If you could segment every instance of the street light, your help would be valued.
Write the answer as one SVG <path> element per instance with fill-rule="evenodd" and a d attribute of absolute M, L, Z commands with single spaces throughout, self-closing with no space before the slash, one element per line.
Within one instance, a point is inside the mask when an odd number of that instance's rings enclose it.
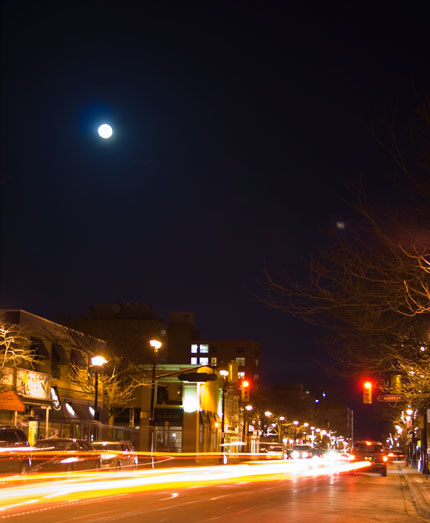
<path fill-rule="evenodd" d="M 226 370 L 220 370 L 219 372 L 220 374 L 223 378 L 222 401 L 222 413 L 221 436 L 221 444 L 223 452 L 225 451 L 225 403 L 226 389 L 226 385 L 228 380 L 229 372 Z M 226 458 L 224 454 L 224 465 L 226 462 Z"/>
<path fill-rule="evenodd" d="M 244 448 L 245 452 L 249 452 L 248 446 L 249 438 L 248 439 L 249 430 L 248 426 L 249 424 L 248 417 L 249 413 L 251 413 L 253 409 L 252 405 L 249 404 L 244 407 L 243 424 L 243 438 L 245 443 L 245 447 Z"/>
<path fill-rule="evenodd" d="M 156 366 L 158 359 L 158 352 L 162 345 L 160 341 L 152 338 L 149 342 L 150 346 L 154 349 L 153 361 L 152 372 L 151 389 L 150 410 L 150 436 L 149 434 L 150 442 L 150 450 L 151 454 L 152 468 L 154 468 L 154 460 L 153 456 L 154 446 L 155 419 L 155 398 L 156 376 Z"/>
<path fill-rule="evenodd" d="M 98 377 L 100 369 L 107 361 L 104 357 L 99 355 L 91 358 L 91 362 L 94 368 L 95 374 L 95 386 L 94 409 L 94 421 L 99 421 L 98 402 Z"/>

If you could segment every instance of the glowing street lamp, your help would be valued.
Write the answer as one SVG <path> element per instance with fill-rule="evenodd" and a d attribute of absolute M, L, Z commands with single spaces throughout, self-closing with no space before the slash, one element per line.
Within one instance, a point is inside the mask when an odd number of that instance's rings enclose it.
<path fill-rule="evenodd" d="M 222 400 L 222 409 L 221 432 L 221 444 L 222 450 L 224 454 L 223 459 L 223 463 L 225 464 L 227 463 L 227 459 L 225 455 L 225 403 L 226 391 L 226 387 L 228 380 L 229 372 L 223 369 L 218 372 L 223 377 Z"/>
<path fill-rule="evenodd" d="M 95 386 L 94 409 L 94 421 L 99 421 L 98 400 L 98 377 L 100 369 L 107 361 L 104 357 L 99 355 L 91 358 L 91 362 L 94 368 L 95 374 Z"/>
<path fill-rule="evenodd" d="M 150 346 L 154 349 L 154 353 L 152 371 L 151 389 L 150 410 L 150 449 L 152 460 L 152 468 L 154 468 L 154 459 L 153 457 L 154 447 L 155 417 L 155 398 L 156 376 L 156 366 L 158 359 L 158 352 L 162 346 L 162 343 L 158 340 L 152 338 L 149 342 Z"/>

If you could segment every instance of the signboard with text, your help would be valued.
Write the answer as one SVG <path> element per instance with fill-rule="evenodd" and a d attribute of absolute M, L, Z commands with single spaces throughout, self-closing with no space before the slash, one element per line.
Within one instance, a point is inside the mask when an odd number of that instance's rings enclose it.
<path fill-rule="evenodd" d="M 378 395 L 377 398 L 378 401 L 387 402 L 395 402 L 400 401 L 404 398 L 403 397 L 401 394 L 385 394 L 381 395 Z"/>

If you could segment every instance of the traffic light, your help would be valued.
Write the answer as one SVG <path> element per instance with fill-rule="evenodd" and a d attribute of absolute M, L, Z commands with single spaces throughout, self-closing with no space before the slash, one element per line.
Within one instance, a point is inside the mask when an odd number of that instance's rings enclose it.
<path fill-rule="evenodd" d="M 248 402 L 249 400 L 249 394 L 250 384 L 248 380 L 243 380 L 241 383 L 241 398 L 242 402 Z"/>
<path fill-rule="evenodd" d="M 399 374 L 393 374 L 390 379 L 390 392 L 399 394 L 402 392 L 401 375 Z"/>
<path fill-rule="evenodd" d="M 372 402 L 372 384 L 370 381 L 366 381 L 363 385 L 363 403 L 366 404 L 371 404 Z"/>

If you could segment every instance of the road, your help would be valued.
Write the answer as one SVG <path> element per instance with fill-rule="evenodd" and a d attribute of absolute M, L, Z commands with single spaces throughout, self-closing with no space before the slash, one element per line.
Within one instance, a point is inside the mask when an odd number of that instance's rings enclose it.
<path fill-rule="evenodd" d="M 27 486 L 12 483 L 3 487 L 0 507 L 0 518 L 29 523 L 37 522 L 76 523 L 87 521 L 94 523 L 107 523 L 112 521 L 143 522 L 197 522 L 220 521 L 245 522 L 293 522 L 302 523 L 345 522 L 349 523 L 388 522 L 392 523 L 424 521 L 416 513 L 408 491 L 396 469 L 392 468 L 386 478 L 363 471 L 353 475 L 340 473 L 321 467 L 317 470 L 288 472 L 283 464 L 264 464 L 261 470 L 254 466 L 247 470 L 242 466 L 220 467 L 202 467 L 189 470 L 177 469 L 166 472 L 145 472 L 144 476 L 137 474 L 110 473 L 95 479 L 83 474 L 77 479 L 38 480 L 31 479 Z"/>

